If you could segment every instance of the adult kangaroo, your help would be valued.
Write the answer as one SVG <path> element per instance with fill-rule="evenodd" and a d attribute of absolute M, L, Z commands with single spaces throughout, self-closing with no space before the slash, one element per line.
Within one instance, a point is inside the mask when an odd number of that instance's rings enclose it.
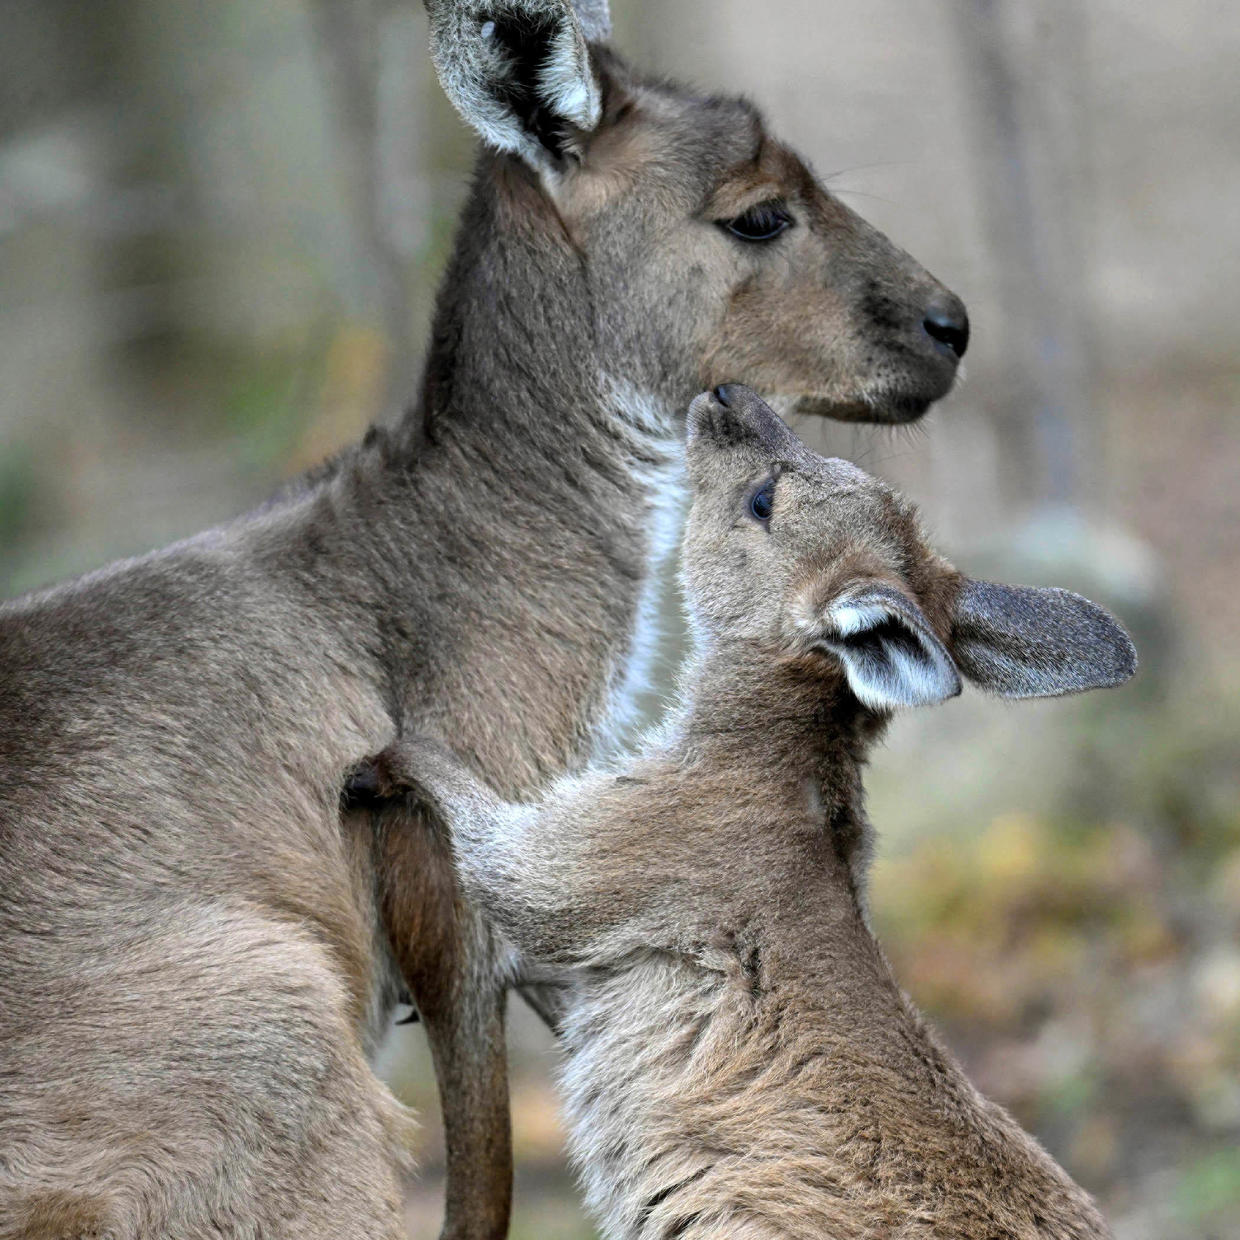
<path fill-rule="evenodd" d="M 510 0 L 430 5 L 433 51 L 446 91 L 485 140 L 439 303 L 420 400 L 395 430 L 378 430 L 250 515 L 176 545 L 5 604 L 0 619 L 0 1237 L 373 1237 L 402 1235 L 403 1112 L 368 1064 L 404 984 L 426 1017 L 447 1101 L 451 1236 L 497 1236 L 506 1230 L 509 1180 L 500 993 L 494 947 L 457 887 L 444 844 L 425 831 L 374 829 L 370 814 L 339 808 L 347 772 L 402 733 L 446 736 L 499 795 L 520 797 L 588 757 L 639 685 L 647 651 L 651 569 L 672 541 L 678 462 L 685 405 L 700 387 L 738 376 L 824 415 L 885 421 L 912 419 L 950 389 L 968 332 L 962 305 L 907 256 L 826 193 L 748 104 L 642 79 L 603 45 L 605 14 L 595 5 L 580 20 L 563 0 Z"/>

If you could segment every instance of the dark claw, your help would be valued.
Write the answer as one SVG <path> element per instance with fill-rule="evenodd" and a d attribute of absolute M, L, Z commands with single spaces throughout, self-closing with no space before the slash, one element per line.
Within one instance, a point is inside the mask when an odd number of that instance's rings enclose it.
<path fill-rule="evenodd" d="M 376 809 L 391 801 L 399 791 L 390 776 L 384 754 L 362 760 L 348 775 L 342 790 L 342 805 L 347 809 Z"/>

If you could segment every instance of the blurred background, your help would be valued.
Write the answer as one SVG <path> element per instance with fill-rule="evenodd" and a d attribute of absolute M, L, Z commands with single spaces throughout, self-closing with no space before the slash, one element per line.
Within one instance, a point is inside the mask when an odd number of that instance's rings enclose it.
<path fill-rule="evenodd" d="M 1240 11 L 1221 0 L 766 0 L 613 0 L 617 45 L 642 65 L 718 90 L 749 93 L 837 191 L 965 298 L 975 324 L 966 383 L 919 427 L 899 432 L 803 424 L 808 439 L 892 479 L 919 500 L 941 547 L 972 573 L 1072 586 L 1112 605 L 1137 635 L 1143 670 L 1127 688 L 1086 699 L 1009 707 L 973 696 L 898 722 L 872 770 L 876 920 L 897 972 L 987 1093 L 1007 1104 L 1102 1201 L 1122 1239 L 1240 1236 L 1240 433 L 1240 212 Z M 396 0 L 0 0 L 0 593 L 7 595 L 182 536 L 246 508 L 286 478 L 395 412 L 414 392 L 432 299 L 466 183 L 473 144 L 433 79 L 420 3 Z M 548 1038 L 518 1003 L 513 1015 L 518 1237 L 589 1237 L 562 1155 Z M 433 1084 L 421 1032 L 394 1033 L 383 1071 L 424 1116 L 414 1234 L 435 1234 L 442 1162 Z"/>

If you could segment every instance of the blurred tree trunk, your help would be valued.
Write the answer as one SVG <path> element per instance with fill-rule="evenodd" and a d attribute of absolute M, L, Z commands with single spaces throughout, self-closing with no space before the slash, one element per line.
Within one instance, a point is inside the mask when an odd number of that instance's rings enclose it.
<path fill-rule="evenodd" d="M 1091 462 L 1097 450 L 1092 407 L 1093 376 L 1090 320 L 1085 176 L 1088 165 L 1085 55 L 1087 12 L 1073 0 L 957 0 L 952 9 L 969 92 L 980 193 L 994 257 L 1002 319 L 1002 371 L 995 391 L 985 394 L 999 441 L 1005 503 L 1022 508 L 1077 512 L 1086 501 L 1081 484 L 1083 462 Z"/>
<path fill-rule="evenodd" d="M 417 91 L 420 69 L 426 58 L 411 0 L 311 0 L 310 9 L 328 81 L 337 140 L 336 156 L 351 217 L 353 239 L 352 270 L 345 292 L 350 317 L 363 321 L 378 319 L 387 341 L 387 370 L 383 405 L 388 413 L 406 404 L 414 395 L 418 351 L 411 347 L 412 313 L 408 268 L 422 241 L 427 204 L 421 174 Z"/>

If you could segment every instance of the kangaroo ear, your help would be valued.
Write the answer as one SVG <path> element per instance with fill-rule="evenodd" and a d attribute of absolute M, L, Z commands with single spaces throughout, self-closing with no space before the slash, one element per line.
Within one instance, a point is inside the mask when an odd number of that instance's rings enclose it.
<path fill-rule="evenodd" d="M 609 6 L 609 0 L 573 0 L 573 7 L 582 29 L 585 38 L 590 42 L 600 42 L 608 40 L 611 36 L 612 30 Z"/>
<path fill-rule="evenodd" d="M 964 675 L 982 688 L 1008 698 L 1048 697 L 1119 685 L 1132 677 L 1137 665 L 1136 651 L 1128 634 L 1107 611 L 1079 595 L 1061 589 L 1012 586 L 967 580 L 957 602 L 953 643 L 954 658 Z"/>
<path fill-rule="evenodd" d="M 431 55 L 444 90 L 463 118 L 489 145 L 519 155 L 539 172 L 554 168 L 564 153 L 569 128 L 592 132 L 601 118 L 600 90 L 591 63 L 582 24 L 569 0 L 425 0 L 430 19 Z M 602 36 L 606 30 L 606 5 L 593 0 L 586 5 L 585 17 L 592 35 Z"/>
<path fill-rule="evenodd" d="M 851 586 L 830 601 L 817 615 L 815 644 L 837 657 L 857 698 L 875 711 L 939 703 L 961 693 L 961 680 L 950 654 L 931 629 L 922 611 L 898 589 L 876 582 L 866 582 Z"/>

